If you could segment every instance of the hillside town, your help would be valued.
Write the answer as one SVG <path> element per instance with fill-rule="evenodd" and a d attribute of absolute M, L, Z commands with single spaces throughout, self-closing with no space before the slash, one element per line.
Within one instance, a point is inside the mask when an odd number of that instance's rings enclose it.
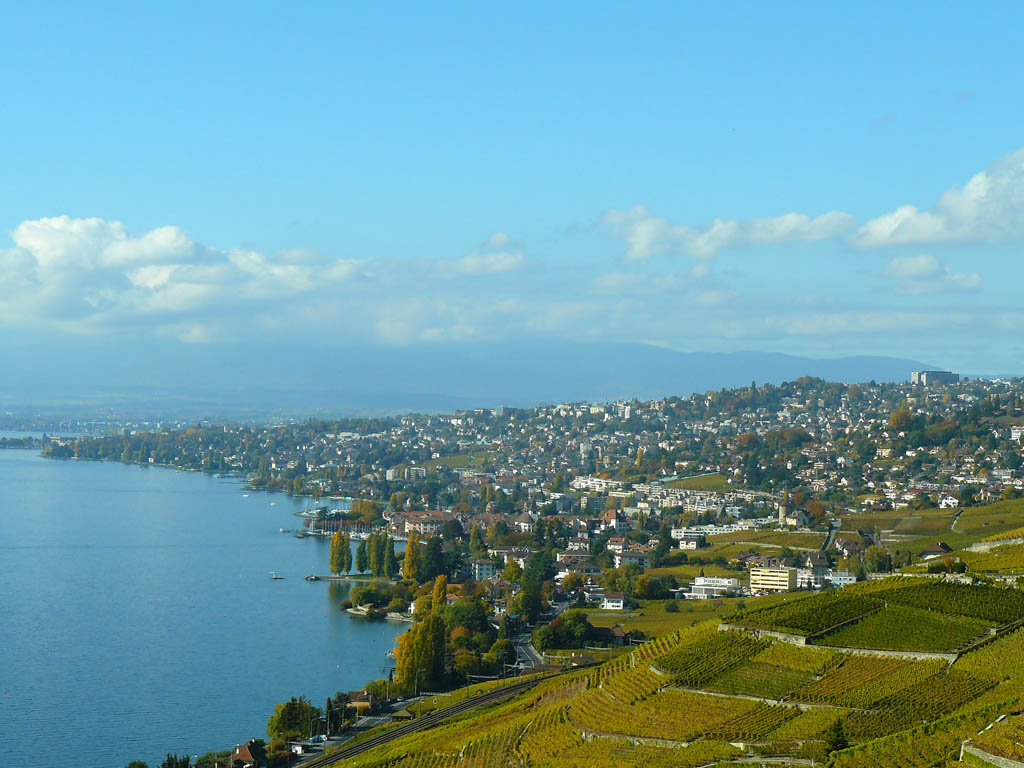
<path fill-rule="evenodd" d="M 307 495 L 316 514 L 304 523 L 312 534 L 385 532 L 398 540 L 442 538 L 450 577 L 511 581 L 542 548 L 552 557 L 556 583 L 577 586 L 586 601 L 613 609 L 653 595 L 697 599 L 840 586 L 952 551 L 956 517 L 962 509 L 1019 498 L 1024 490 L 1024 380 L 960 380 L 954 373 L 916 371 L 909 383 L 845 385 L 806 377 L 780 386 L 760 385 L 663 400 L 556 404 L 530 409 L 494 408 L 383 419 L 292 423 L 261 428 L 223 425 L 150 432 L 131 430 L 96 438 L 50 439 L 44 451 L 50 457 L 104 459 L 241 475 L 254 487 Z M 894 522 L 899 516 L 931 521 L 928 526 Z"/>

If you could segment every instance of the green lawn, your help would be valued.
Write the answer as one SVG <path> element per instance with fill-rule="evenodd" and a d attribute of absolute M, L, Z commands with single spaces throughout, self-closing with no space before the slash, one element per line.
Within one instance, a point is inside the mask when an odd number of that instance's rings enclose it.
<path fill-rule="evenodd" d="M 770 530 L 751 530 L 718 535 L 708 538 L 709 543 L 730 542 L 754 542 L 768 545 L 785 546 L 797 549 L 819 549 L 825 541 L 825 534 L 813 532 L 793 532 Z"/>
<path fill-rule="evenodd" d="M 937 530 L 948 529 L 953 517 L 954 511 L 949 509 L 928 508 L 917 510 L 908 509 L 879 513 L 858 513 L 842 516 L 842 529 L 846 531 L 878 528 L 882 530 L 892 530 L 897 533 L 924 533 Z"/>
<path fill-rule="evenodd" d="M 673 575 L 679 580 L 688 582 L 700 575 L 702 570 L 705 576 L 716 577 L 739 578 L 741 585 L 747 581 L 747 574 L 745 570 L 740 571 L 734 570 L 709 563 L 705 565 L 689 564 L 647 569 L 646 573 L 653 576 L 660 576 Z M 700 556 L 708 556 L 706 553 Z"/>
<path fill-rule="evenodd" d="M 979 540 L 981 536 L 952 532 L 947 530 L 938 534 L 893 542 L 887 542 L 887 548 L 892 551 L 900 550 L 905 552 L 910 551 L 915 557 L 923 550 L 939 541 L 946 543 L 955 550 L 964 548 Z"/>
<path fill-rule="evenodd" d="M 956 523 L 956 531 L 976 535 L 982 537 L 987 537 L 1024 526 L 1024 499 L 1018 499 L 1007 501 L 1000 501 L 988 505 L 966 508 Z"/>
<path fill-rule="evenodd" d="M 635 629 L 654 635 L 659 635 L 711 619 L 717 619 L 738 609 L 742 603 L 745 608 L 766 607 L 787 600 L 786 593 L 755 598 L 730 598 L 718 600 L 669 600 L 641 601 L 641 608 L 630 611 L 588 611 L 588 619 L 594 626 L 609 627 L 620 625 L 627 631 Z M 679 612 L 667 612 L 664 607 L 673 602 L 679 608 Z M 626 616 L 630 612 L 637 616 Z"/>
<path fill-rule="evenodd" d="M 943 533 L 950 530 L 950 525 L 953 519 L 953 514 L 940 516 L 936 515 L 929 515 L 921 516 L 917 515 L 904 517 L 896 522 L 893 533 L 902 534 L 933 535 Z"/>
<path fill-rule="evenodd" d="M 488 459 L 493 458 L 493 452 L 487 451 L 480 451 L 464 454 L 458 454 L 437 459 L 425 462 L 424 466 L 430 471 L 436 471 L 439 467 L 444 466 L 452 469 L 474 467 L 482 466 Z"/>
<path fill-rule="evenodd" d="M 673 488 L 700 491 L 724 492 L 732 489 L 724 475 L 718 473 L 710 474 L 670 481 L 667 485 Z"/>

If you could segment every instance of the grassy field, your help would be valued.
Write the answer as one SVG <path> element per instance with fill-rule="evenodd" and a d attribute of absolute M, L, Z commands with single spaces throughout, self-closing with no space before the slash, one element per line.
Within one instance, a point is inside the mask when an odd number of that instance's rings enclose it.
<path fill-rule="evenodd" d="M 886 540 L 888 550 L 898 550 L 911 553 L 916 557 L 920 552 L 939 541 L 946 543 L 955 550 L 964 548 L 978 541 L 979 537 L 975 535 L 946 531 L 936 535 L 914 538 Z"/>
<path fill-rule="evenodd" d="M 727 598 L 719 600 L 668 600 L 642 601 L 639 609 L 624 612 L 610 611 L 588 612 L 588 619 L 596 626 L 606 627 L 621 626 L 625 631 L 638 630 L 654 635 L 658 635 L 692 626 L 697 623 L 719 618 L 735 611 L 740 607 L 766 607 L 787 600 L 785 594 L 751 598 Z M 678 606 L 679 612 L 669 612 L 664 609 L 670 604 Z M 626 613 L 634 613 L 639 615 L 627 617 Z"/>
<path fill-rule="evenodd" d="M 809 532 L 794 532 L 770 530 L 754 530 L 750 531 L 741 531 L 713 536 L 708 539 L 708 543 L 733 542 L 751 542 L 779 547 L 786 546 L 796 549 L 820 549 L 825 539 L 825 533 Z"/>
<path fill-rule="evenodd" d="M 717 473 L 681 479 L 668 482 L 667 486 L 673 488 L 700 491 L 725 492 L 732 489 L 724 475 Z"/>
<path fill-rule="evenodd" d="M 992 504 L 965 509 L 956 523 L 956 531 L 981 537 L 988 537 L 1020 528 L 1024 525 L 1024 499 L 996 502 Z"/>
<path fill-rule="evenodd" d="M 625 612 L 613 611 L 588 612 L 588 619 L 594 626 L 603 627 L 621 626 L 625 631 L 639 630 L 652 635 L 659 635 L 719 617 L 735 609 L 735 599 L 717 601 L 697 600 L 643 601 L 640 609 Z M 674 604 L 679 608 L 679 612 L 665 612 L 665 606 L 669 604 Z M 626 613 L 638 614 L 627 617 Z"/>
<path fill-rule="evenodd" d="M 949 529 L 955 512 L 948 509 L 929 508 L 920 510 L 903 510 L 880 513 L 859 513 L 842 516 L 842 530 L 846 531 L 879 529 L 885 531 L 908 534 L 920 533 L 920 534 Z"/>
<path fill-rule="evenodd" d="M 899 519 L 895 523 L 893 532 L 898 534 L 919 535 L 939 535 L 951 530 L 953 515 L 914 515 Z"/>
<path fill-rule="evenodd" d="M 747 582 L 748 576 L 745 570 L 739 571 L 708 563 L 710 564 L 704 565 L 689 564 L 648 569 L 644 572 L 653 576 L 661 576 L 672 575 L 681 581 L 690 582 L 703 571 L 705 576 L 712 577 L 739 578 L 741 586 Z M 715 555 L 702 553 L 701 557 L 712 557 Z"/>
<path fill-rule="evenodd" d="M 447 467 L 451 469 L 478 467 L 482 466 L 490 459 L 494 456 L 493 452 L 487 451 L 479 451 L 465 454 L 458 454 L 428 461 L 423 464 L 429 471 L 436 472 L 439 467 Z"/>

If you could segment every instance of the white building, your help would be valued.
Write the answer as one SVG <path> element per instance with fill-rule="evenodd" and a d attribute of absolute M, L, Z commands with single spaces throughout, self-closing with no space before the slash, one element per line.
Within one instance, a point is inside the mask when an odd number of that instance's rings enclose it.
<path fill-rule="evenodd" d="M 645 569 L 649 567 L 649 557 L 648 552 L 641 550 L 626 549 L 614 554 L 614 566 L 617 568 L 626 565 L 632 564 L 636 565 L 640 568 Z"/>
<path fill-rule="evenodd" d="M 717 599 L 736 592 L 740 588 L 739 580 L 735 578 L 703 577 L 696 577 L 690 591 L 686 596 L 689 599 Z"/>
<path fill-rule="evenodd" d="M 625 598 L 622 593 L 614 592 L 608 592 L 603 595 L 601 606 L 602 610 L 623 610 L 625 606 L 624 602 Z"/>
<path fill-rule="evenodd" d="M 622 484 L 620 481 L 602 478 L 595 476 L 583 476 L 575 478 L 570 485 L 573 490 L 603 493 L 620 488 Z"/>
<path fill-rule="evenodd" d="M 480 581 L 490 579 L 498 574 L 498 567 L 492 560 L 478 559 L 474 558 L 467 562 L 467 569 L 470 576 L 476 581 Z"/>

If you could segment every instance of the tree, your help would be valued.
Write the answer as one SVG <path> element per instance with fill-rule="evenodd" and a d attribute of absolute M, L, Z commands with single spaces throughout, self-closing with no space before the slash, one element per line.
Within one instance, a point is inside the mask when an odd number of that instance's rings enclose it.
<path fill-rule="evenodd" d="M 503 579 L 510 582 L 519 582 L 522 577 L 523 570 L 517 561 L 512 559 L 509 559 L 503 571 L 502 576 Z"/>
<path fill-rule="evenodd" d="M 289 701 L 277 705 L 267 723 L 267 734 L 271 739 L 280 738 L 287 740 L 291 740 L 305 737 L 311 729 L 312 725 L 320 719 L 322 712 L 305 698 L 301 696 L 297 699 L 293 697 Z M 188 768 L 187 764 L 183 767 Z"/>
<path fill-rule="evenodd" d="M 189 768 L 191 760 L 189 756 L 179 756 L 168 753 L 160 768 Z"/>
<path fill-rule="evenodd" d="M 871 545 L 865 551 L 864 556 L 865 566 L 868 571 L 876 573 L 887 572 L 891 571 L 891 561 L 888 552 L 882 547 L 878 545 Z"/>
<path fill-rule="evenodd" d="M 444 575 L 440 575 L 435 579 L 432 597 L 432 612 L 436 614 L 447 606 L 447 577 Z"/>
<path fill-rule="evenodd" d="M 411 532 L 406 545 L 402 570 L 403 578 L 419 582 L 420 570 L 421 568 L 419 544 L 419 538 L 417 533 Z"/>
<path fill-rule="evenodd" d="M 358 572 L 365 572 L 369 570 L 369 564 L 367 552 L 367 540 L 362 540 L 358 545 L 355 558 L 355 567 Z"/>
<path fill-rule="evenodd" d="M 431 580 L 446 572 L 441 539 L 436 536 L 431 536 L 428 540 L 425 554 L 420 573 L 421 578 L 425 580 Z"/>
<path fill-rule="evenodd" d="M 389 578 L 394 578 L 400 573 L 394 546 L 394 539 L 389 536 L 386 541 L 384 564 L 385 575 Z"/>
<path fill-rule="evenodd" d="M 450 519 L 445 522 L 441 529 L 441 536 L 446 541 L 455 541 L 463 538 L 464 534 L 464 530 L 462 524 L 456 519 Z"/>
<path fill-rule="evenodd" d="M 366 542 L 366 550 L 368 558 L 368 568 L 372 575 L 377 576 L 380 574 L 381 563 L 379 558 L 380 552 L 378 541 L 379 538 L 378 533 L 375 532 L 370 534 Z"/>
<path fill-rule="evenodd" d="M 343 544 L 341 553 L 342 559 L 342 570 L 345 574 L 351 571 L 353 564 L 353 557 L 351 549 L 351 542 L 350 535 L 346 533 L 343 539 Z"/>
<path fill-rule="evenodd" d="M 828 728 L 823 735 L 826 752 L 828 754 L 850 747 L 845 734 L 841 718 L 837 717 Z"/>
<path fill-rule="evenodd" d="M 386 554 L 389 538 L 385 533 L 381 532 L 377 536 L 373 543 L 375 552 L 373 572 L 375 576 L 382 577 L 387 576 L 387 561 Z"/>
<path fill-rule="evenodd" d="M 148 766 L 145 762 L 136 760 L 128 764 L 127 768 L 148 768 Z"/>
<path fill-rule="evenodd" d="M 820 520 L 824 517 L 825 511 L 825 507 L 823 503 L 815 499 L 809 499 L 806 504 L 806 512 L 816 521 Z"/>
<path fill-rule="evenodd" d="M 340 530 L 332 535 L 330 543 L 329 569 L 332 573 L 337 574 L 343 570 L 344 556 L 343 557 L 344 538 Z"/>
<path fill-rule="evenodd" d="M 469 547 L 471 552 L 478 553 L 485 551 L 486 547 L 481 533 L 479 524 L 474 522 L 471 529 L 469 541 Z"/>

